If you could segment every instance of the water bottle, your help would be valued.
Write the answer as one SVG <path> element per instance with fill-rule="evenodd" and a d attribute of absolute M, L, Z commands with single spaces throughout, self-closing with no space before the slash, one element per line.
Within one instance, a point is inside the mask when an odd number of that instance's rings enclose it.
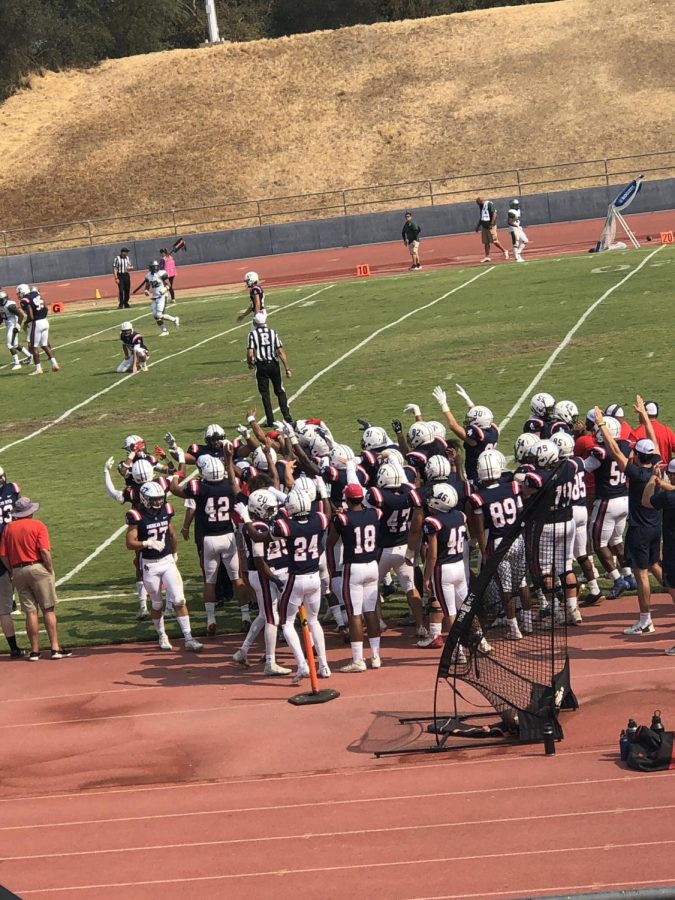
<path fill-rule="evenodd" d="M 638 727 L 634 719 L 630 718 L 628 722 L 626 730 L 626 735 L 629 742 L 633 742 L 634 739 L 637 733 Z"/>
<path fill-rule="evenodd" d="M 630 742 L 627 735 L 625 730 L 621 730 L 619 743 L 620 757 L 621 761 L 626 761 L 628 757 L 630 745 Z"/>
<path fill-rule="evenodd" d="M 552 755 L 556 753 L 555 741 L 553 725 L 550 721 L 544 724 L 543 731 L 545 754 L 548 755 Z"/>
<path fill-rule="evenodd" d="M 661 710 L 656 710 L 652 716 L 651 729 L 656 732 L 661 734 L 665 731 L 664 726 L 661 719 Z"/>

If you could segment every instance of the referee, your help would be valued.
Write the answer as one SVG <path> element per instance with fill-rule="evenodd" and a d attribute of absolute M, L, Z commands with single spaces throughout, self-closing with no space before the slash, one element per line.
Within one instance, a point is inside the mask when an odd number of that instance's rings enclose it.
<path fill-rule="evenodd" d="M 266 312 L 256 313 L 253 319 L 253 326 L 248 338 L 247 361 L 250 369 L 255 368 L 258 389 L 264 406 L 267 427 L 274 427 L 274 418 L 270 396 L 269 385 L 271 381 L 284 421 L 292 422 L 286 394 L 283 387 L 279 363 L 279 358 L 283 364 L 287 378 L 292 377 L 283 345 L 277 333 L 266 325 Z"/>
<path fill-rule="evenodd" d="M 134 268 L 131 262 L 128 258 L 128 248 L 123 247 L 113 261 L 113 273 L 118 289 L 119 302 L 118 309 L 129 308 L 130 290 L 130 273 Z"/>

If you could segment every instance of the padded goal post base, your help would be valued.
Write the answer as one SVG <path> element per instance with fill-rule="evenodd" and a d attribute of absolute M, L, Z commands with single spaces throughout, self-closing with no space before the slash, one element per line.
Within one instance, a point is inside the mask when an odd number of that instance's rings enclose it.
<path fill-rule="evenodd" d="M 340 692 L 332 689 L 324 689 L 322 690 L 305 692 L 292 696 L 287 701 L 293 705 L 300 706 L 314 705 L 325 703 L 340 697 Z"/>

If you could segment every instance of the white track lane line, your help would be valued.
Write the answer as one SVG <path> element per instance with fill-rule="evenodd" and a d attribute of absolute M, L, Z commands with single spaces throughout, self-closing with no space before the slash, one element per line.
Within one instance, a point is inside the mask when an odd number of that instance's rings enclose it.
<path fill-rule="evenodd" d="M 100 397 L 113 390 L 135 376 L 131 374 L 125 376 L 66 411 L 58 417 L 40 428 L 0 448 L 0 453 L 40 435 L 46 431 L 70 417 L 73 413 L 86 406 Z M 148 368 L 154 367 L 198 348 L 242 328 L 250 327 L 250 322 L 246 321 L 202 340 L 183 349 L 167 355 L 149 364 Z M 274 315 L 299 304 L 334 286 L 334 284 L 330 284 L 308 295 L 298 299 L 269 314 Z"/>
<path fill-rule="evenodd" d="M 544 849 L 534 848 L 530 850 L 476 854 L 460 856 L 411 859 L 305 868 L 292 866 L 284 869 L 230 873 L 220 875 L 187 877 L 183 878 L 92 884 L 32 890 L 21 890 L 21 897 L 32 894 L 130 887 L 143 887 L 164 884 L 186 884 L 209 881 L 223 881 L 240 879 L 287 876 L 295 877 L 309 874 L 347 872 L 382 869 L 409 866 L 422 866 L 531 857 L 537 855 L 554 857 L 559 854 L 573 854 L 577 857 L 580 853 L 599 852 L 604 853 L 632 849 L 654 847 L 664 847 L 675 844 L 675 838 L 657 841 L 644 841 L 609 845 L 573 846 Z"/>
<path fill-rule="evenodd" d="M 640 271 L 653 257 L 667 245 L 661 245 L 644 258 L 641 262 L 618 282 L 611 287 L 598 299 L 587 308 L 546 361 L 520 396 L 507 415 L 498 425 L 500 432 L 504 429 L 519 410 L 525 401 L 529 399 L 542 378 L 546 374 L 562 351 L 567 347 L 576 333 L 592 313 L 614 292 Z"/>
<path fill-rule="evenodd" d="M 599 890 L 608 888 L 627 889 L 656 885 L 662 886 L 668 882 L 675 883 L 675 874 L 654 880 L 612 882 L 608 883 L 596 881 L 592 883 L 545 888 L 540 887 L 520 888 L 507 891 L 493 891 L 478 893 L 447 894 L 442 896 L 407 898 L 407 900 L 476 900 L 500 897 L 514 897 L 516 893 L 521 897 L 535 897 L 544 900 L 545 894 L 554 892 L 553 900 L 561 895 L 576 894 L 584 890 L 592 891 L 594 897 Z M 639 898 L 638 894 L 625 894 L 622 892 L 620 896 Z"/>

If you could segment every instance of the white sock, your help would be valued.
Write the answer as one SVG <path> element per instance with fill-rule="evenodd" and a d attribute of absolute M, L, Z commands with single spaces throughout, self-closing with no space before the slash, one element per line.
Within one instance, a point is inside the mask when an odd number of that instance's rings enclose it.
<path fill-rule="evenodd" d="M 354 663 L 355 662 L 359 662 L 363 660 L 363 641 L 359 642 L 351 642 L 351 650 Z"/>
<path fill-rule="evenodd" d="M 12 361 L 14 365 L 18 365 L 19 363 L 19 359 L 18 354 L 14 353 L 11 354 Z"/>
<path fill-rule="evenodd" d="M 592 594 L 598 594 L 600 591 L 598 583 L 595 577 L 593 579 L 587 582 L 587 586 Z"/>
<path fill-rule="evenodd" d="M 619 569 L 612 569 L 609 574 L 611 578 L 615 581 L 619 579 L 620 578 L 620 574 L 618 570 Z"/>
<path fill-rule="evenodd" d="M 519 630 L 517 619 L 517 618 L 513 617 L 515 618 L 507 618 L 507 622 L 511 631 L 516 632 Z"/>
<path fill-rule="evenodd" d="M 532 627 L 532 610 L 523 610 L 523 622 L 524 626 L 526 626 L 531 629 Z"/>
<path fill-rule="evenodd" d="M 162 636 L 165 632 L 164 618 L 163 615 L 158 619 L 153 619 L 153 624 L 159 636 Z"/>
<path fill-rule="evenodd" d="M 392 572 L 387 572 L 382 580 L 382 583 L 386 586 L 390 586 L 392 583 L 393 579 L 391 573 Z"/>
<path fill-rule="evenodd" d="M 380 657 L 380 649 L 381 639 L 379 636 L 375 638 L 369 638 L 369 642 L 371 653 L 373 657 Z"/>
<path fill-rule="evenodd" d="M 263 629 L 265 620 L 262 616 L 258 616 L 253 622 L 241 647 L 242 651 L 247 655 L 249 650 Z"/>
<path fill-rule="evenodd" d="M 251 622 L 250 609 L 249 604 L 245 604 L 240 607 L 241 617 L 242 622 Z"/>
<path fill-rule="evenodd" d="M 41 363 L 38 362 L 35 366 L 35 371 L 38 372 L 42 372 L 42 368 Z"/>
<path fill-rule="evenodd" d="M 572 611 L 576 609 L 578 605 L 576 597 L 567 597 L 566 600 L 566 606 L 568 611 Z"/>
<path fill-rule="evenodd" d="M 32 358 L 32 354 L 25 348 L 24 349 L 23 347 L 22 352 L 27 360 Z"/>
<path fill-rule="evenodd" d="M 621 569 L 621 575 L 624 576 L 630 576 L 632 575 L 632 571 L 629 567 L 625 567 Z"/>
<path fill-rule="evenodd" d="M 165 313 L 163 317 L 164 319 L 175 323 L 176 319 L 176 317 L 170 315 Z"/>
<path fill-rule="evenodd" d="M 147 592 L 144 585 L 143 581 L 136 581 L 136 588 L 137 596 L 139 601 L 139 605 L 143 608 L 147 608 Z"/>
<path fill-rule="evenodd" d="M 344 612 L 340 606 L 337 603 L 335 606 L 331 606 L 330 609 L 336 624 L 339 627 L 344 627 L 346 624 L 346 620 Z"/>
<path fill-rule="evenodd" d="M 211 602 L 205 602 L 205 609 L 207 617 L 207 625 L 216 624 L 215 603 Z"/>
<path fill-rule="evenodd" d="M 51 362 L 52 368 L 56 368 L 57 364 L 58 365 L 57 361 L 55 357 L 54 356 L 51 360 Z"/>
<path fill-rule="evenodd" d="M 184 638 L 187 641 L 192 639 L 190 624 L 190 620 L 188 615 L 184 616 L 176 616 L 176 620 L 180 628 Z"/>
<path fill-rule="evenodd" d="M 274 664 L 276 660 L 275 659 L 277 636 L 277 627 L 276 625 L 265 622 L 264 629 L 264 636 L 266 652 L 266 660 L 268 664 Z M 259 618 L 264 621 L 262 614 Z"/>
<path fill-rule="evenodd" d="M 640 626 L 644 626 L 648 625 L 652 621 L 650 612 L 644 613 L 640 612 Z"/>
<path fill-rule="evenodd" d="M 442 622 L 430 622 L 429 627 L 429 632 L 432 637 L 440 636 L 442 631 Z"/>

